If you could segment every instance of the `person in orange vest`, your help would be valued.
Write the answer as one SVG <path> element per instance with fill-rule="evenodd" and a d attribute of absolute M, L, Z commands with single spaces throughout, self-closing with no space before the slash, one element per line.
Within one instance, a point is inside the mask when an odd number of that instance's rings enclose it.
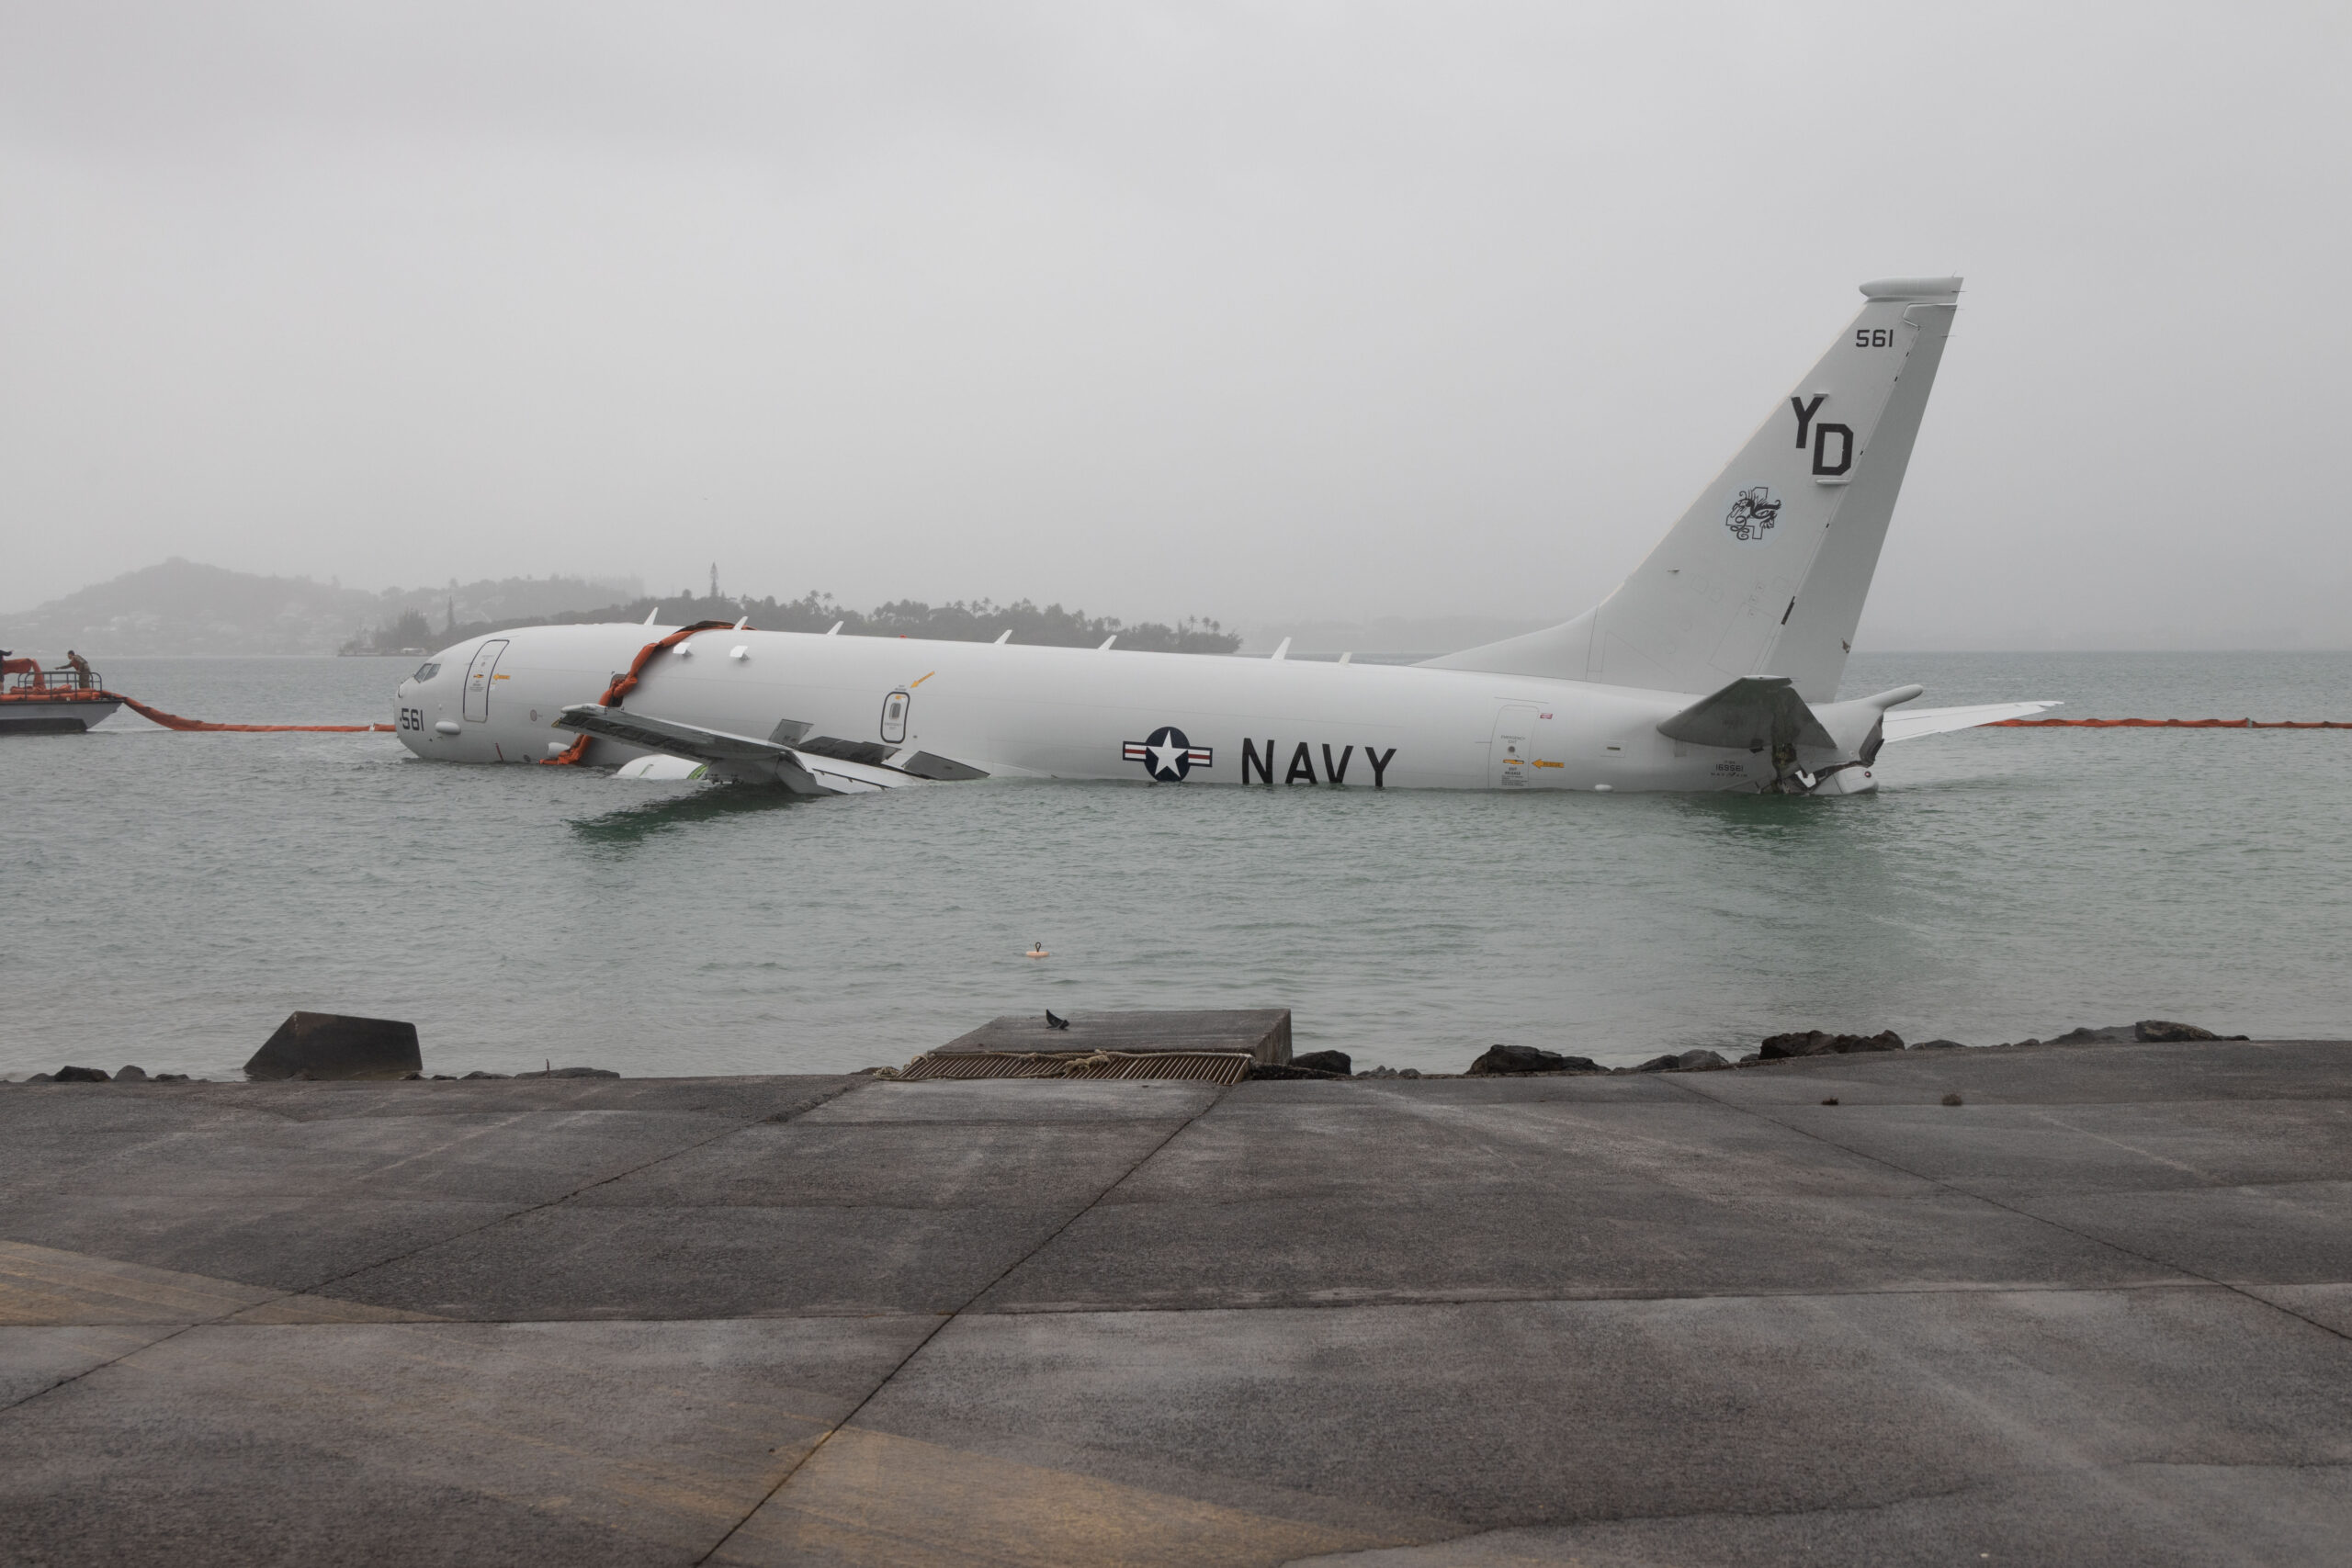
<path fill-rule="evenodd" d="M 66 657 L 67 665 L 74 671 L 74 683 L 77 688 L 85 687 L 91 683 L 91 667 L 85 659 L 69 648 Z"/>

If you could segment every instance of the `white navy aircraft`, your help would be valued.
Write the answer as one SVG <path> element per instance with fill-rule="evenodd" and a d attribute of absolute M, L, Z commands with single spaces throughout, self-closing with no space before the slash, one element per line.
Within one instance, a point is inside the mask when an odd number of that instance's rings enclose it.
<path fill-rule="evenodd" d="M 2039 712 L 2048 702 L 1907 711 L 1917 684 L 1840 703 L 1837 690 L 1955 311 L 1960 278 L 1887 279 L 1864 285 L 1861 311 L 1639 567 L 1596 608 L 1551 628 L 1406 666 L 1263 659 L 980 643 L 614 624 L 524 627 L 452 646 L 397 690 L 399 736 L 421 758 L 478 762 L 592 761 L 630 774 L 770 782 L 802 794 L 844 794 L 994 777 L 1283 786 L 1843 794 L 1871 789 L 1882 744 Z"/>

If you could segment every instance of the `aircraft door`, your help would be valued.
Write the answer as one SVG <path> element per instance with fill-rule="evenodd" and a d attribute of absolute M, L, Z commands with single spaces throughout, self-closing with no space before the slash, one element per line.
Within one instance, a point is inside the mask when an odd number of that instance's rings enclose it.
<path fill-rule="evenodd" d="M 1535 704 L 1505 704 L 1498 716 L 1490 750 L 1490 786 L 1500 789 L 1526 788 L 1533 784 L 1533 754 L 1536 726 L 1540 710 Z"/>
<path fill-rule="evenodd" d="M 908 715 L 910 705 L 910 693 L 903 689 L 891 692 L 886 698 L 882 712 L 880 728 L 881 740 L 888 744 L 901 744 L 906 740 Z"/>
<path fill-rule="evenodd" d="M 469 722 L 484 722 L 488 721 L 490 690 L 496 665 L 508 645 L 507 639 L 493 639 L 484 643 L 478 650 L 469 665 L 463 694 L 463 717 Z"/>

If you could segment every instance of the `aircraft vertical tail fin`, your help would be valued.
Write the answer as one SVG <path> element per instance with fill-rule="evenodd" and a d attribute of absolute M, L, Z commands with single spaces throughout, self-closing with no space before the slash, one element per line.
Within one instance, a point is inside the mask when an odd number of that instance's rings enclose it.
<path fill-rule="evenodd" d="M 1807 702 L 1834 699 L 1956 309 L 1961 278 L 1886 279 L 1861 286 L 1866 304 L 1828 351 L 1628 579 L 1594 610 L 1558 626 L 1426 661 L 1431 667 L 1575 679 L 1657 690 L 1712 693 L 1731 681 L 1759 675 L 1786 676 Z"/>

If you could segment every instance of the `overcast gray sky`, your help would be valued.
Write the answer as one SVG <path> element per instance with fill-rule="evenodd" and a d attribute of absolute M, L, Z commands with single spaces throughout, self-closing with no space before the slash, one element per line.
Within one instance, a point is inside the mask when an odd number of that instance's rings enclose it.
<path fill-rule="evenodd" d="M 730 591 L 1055 599 L 1102 614 L 1260 620 L 1472 612 L 1565 618 L 1607 592 L 1812 362 L 1878 276 L 1964 272 L 1970 285 L 1864 626 L 1871 646 L 2351 644 L 2343 275 L 2352 228 L 2352 6 L 2331 5 L 1170 5 L 220 4 L 4 1 L 0 32 L 0 608 L 17 609 L 167 555 L 372 586 L 565 570 L 699 583 L 714 558 Z"/>

